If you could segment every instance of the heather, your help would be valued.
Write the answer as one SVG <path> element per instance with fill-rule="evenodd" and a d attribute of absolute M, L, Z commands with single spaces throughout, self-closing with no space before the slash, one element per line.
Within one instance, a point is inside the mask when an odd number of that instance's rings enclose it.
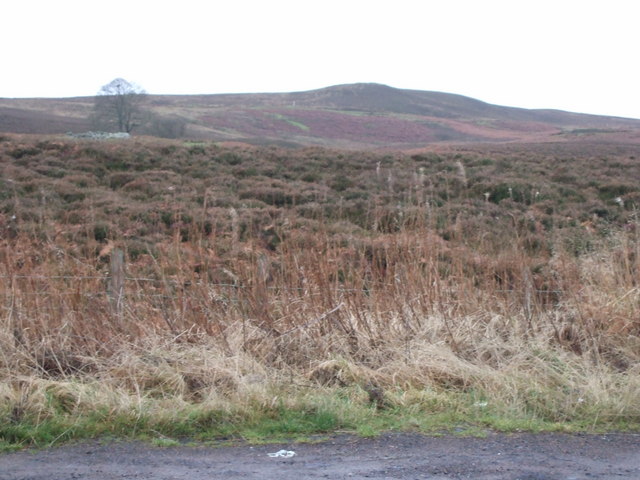
<path fill-rule="evenodd" d="M 142 434 L 157 438 L 191 435 L 238 438 L 305 434 L 343 429 L 368 433 L 390 428 L 427 430 L 461 428 L 528 429 L 626 429 L 638 427 L 640 382 L 639 259 L 637 205 L 640 198 L 637 147 L 565 142 L 531 145 L 466 145 L 411 151 L 353 151 L 316 148 L 293 149 L 137 138 L 126 141 L 84 141 L 53 137 L 4 135 L 0 142 L 0 397 L 0 437 L 6 445 L 43 444 L 77 436 Z M 114 293 L 114 258 L 124 258 L 123 282 Z"/>

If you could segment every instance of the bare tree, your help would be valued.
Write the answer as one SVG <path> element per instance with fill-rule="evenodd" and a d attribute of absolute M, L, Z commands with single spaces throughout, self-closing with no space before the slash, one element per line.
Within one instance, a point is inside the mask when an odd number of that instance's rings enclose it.
<path fill-rule="evenodd" d="M 146 92 L 140 87 L 121 78 L 117 78 L 102 87 L 95 98 L 94 113 L 94 121 L 99 128 L 110 129 L 117 128 L 118 131 L 130 133 L 135 127 L 139 126 L 142 122 L 144 112 L 141 107 L 146 98 Z"/>

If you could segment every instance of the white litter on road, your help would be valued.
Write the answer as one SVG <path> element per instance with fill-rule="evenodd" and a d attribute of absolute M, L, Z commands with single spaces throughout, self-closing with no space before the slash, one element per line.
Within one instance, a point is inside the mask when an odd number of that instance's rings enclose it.
<path fill-rule="evenodd" d="M 293 456 L 297 454 L 293 451 L 289 451 L 284 449 L 274 453 L 268 453 L 268 456 L 272 458 L 280 457 L 287 458 L 293 457 Z"/>

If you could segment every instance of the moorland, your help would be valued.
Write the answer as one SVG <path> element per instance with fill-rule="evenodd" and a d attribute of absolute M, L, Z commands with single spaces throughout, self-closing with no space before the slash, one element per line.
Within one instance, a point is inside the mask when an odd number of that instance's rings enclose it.
<path fill-rule="evenodd" d="M 138 119 L 135 134 L 165 137 L 294 147 L 307 146 L 364 150 L 379 149 L 396 150 L 423 147 L 427 145 L 476 142 L 547 142 L 578 141 L 584 138 L 609 143 L 639 144 L 640 140 L 640 120 L 580 114 L 555 110 L 533 110 L 493 105 L 472 98 L 448 93 L 400 89 L 378 84 L 361 83 L 335 86 L 305 92 L 240 94 L 192 95 L 144 95 L 143 113 Z M 0 99 L 0 132 L 47 134 L 79 133 L 98 129 L 93 120 L 95 96 L 57 99 Z"/>
<path fill-rule="evenodd" d="M 165 445 L 181 438 L 216 439 L 298 438 L 329 431 L 354 431 L 366 436 L 390 429 L 421 431 L 546 430 L 579 431 L 639 429 L 640 421 L 640 260 L 638 206 L 640 202 L 640 151 L 629 120 L 620 130 L 573 126 L 573 133 L 498 142 L 440 142 L 403 149 L 343 149 L 310 145 L 294 148 L 201 139 L 160 139 L 142 135 L 123 140 L 95 141 L 50 134 L 0 134 L 0 448 L 48 444 L 74 438 L 110 435 L 143 437 Z"/>

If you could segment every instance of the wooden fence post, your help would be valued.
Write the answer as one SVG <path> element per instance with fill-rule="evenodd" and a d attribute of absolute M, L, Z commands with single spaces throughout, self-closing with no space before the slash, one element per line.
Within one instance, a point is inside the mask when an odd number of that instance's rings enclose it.
<path fill-rule="evenodd" d="M 117 248 L 112 250 L 110 260 L 110 267 L 108 287 L 108 292 L 109 300 L 113 311 L 119 318 L 123 312 L 125 288 L 124 286 L 125 280 L 124 253 L 122 249 Z"/>

